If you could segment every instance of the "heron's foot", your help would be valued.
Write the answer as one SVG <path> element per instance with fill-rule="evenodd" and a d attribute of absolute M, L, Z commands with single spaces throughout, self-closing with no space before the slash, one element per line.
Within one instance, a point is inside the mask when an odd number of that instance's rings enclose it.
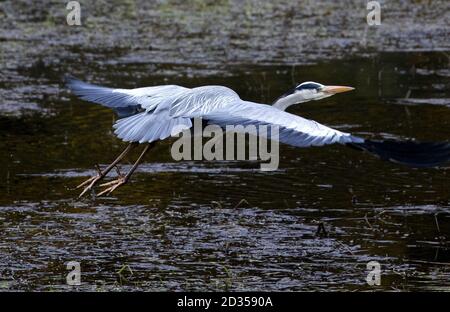
<path fill-rule="evenodd" d="M 76 185 L 76 189 L 78 189 L 84 186 L 89 183 L 90 183 L 94 180 L 95 180 L 96 177 L 99 177 L 97 176 L 94 176 L 86 180 L 77 186 Z"/>
<path fill-rule="evenodd" d="M 85 187 L 81 193 L 80 192 L 79 198 L 80 198 L 90 190 L 91 190 L 96 183 L 102 179 L 103 179 L 104 175 L 100 168 L 98 164 L 96 164 L 97 175 L 94 176 L 86 180 L 80 184 L 76 187 L 77 189 L 82 187 L 85 186 Z"/>
<path fill-rule="evenodd" d="M 125 176 L 120 176 L 115 180 L 99 185 L 102 186 L 110 186 L 108 187 L 98 194 L 98 196 L 101 196 L 105 194 L 109 195 L 110 194 L 116 189 L 122 185 L 126 184 L 128 180 L 129 179 Z"/>
<path fill-rule="evenodd" d="M 84 182 L 78 186 L 76 187 L 79 188 L 87 184 L 88 184 L 83 190 L 80 194 L 79 197 L 80 198 L 89 191 L 93 189 L 94 185 L 103 178 L 101 175 L 96 175 L 98 176 L 94 176 Z"/>

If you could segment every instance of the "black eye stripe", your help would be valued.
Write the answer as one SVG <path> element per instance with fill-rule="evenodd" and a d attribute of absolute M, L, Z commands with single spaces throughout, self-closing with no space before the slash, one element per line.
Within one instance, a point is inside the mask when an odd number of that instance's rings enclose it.
<path fill-rule="evenodd" d="M 296 88 L 297 90 L 314 89 L 320 89 L 321 87 L 321 85 L 314 83 L 304 83 L 306 84 L 302 84 Z"/>
<path fill-rule="evenodd" d="M 304 83 L 296 87 L 289 90 L 285 93 L 280 96 L 275 102 L 290 95 L 295 94 L 297 91 L 309 89 L 310 90 L 318 90 L 322 88 L 322 85 L 312 82 L 307 82 L 309 83 Z"/>

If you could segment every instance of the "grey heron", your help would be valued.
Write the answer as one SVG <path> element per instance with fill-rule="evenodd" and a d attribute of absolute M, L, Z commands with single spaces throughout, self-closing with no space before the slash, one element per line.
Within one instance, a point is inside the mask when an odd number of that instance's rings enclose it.
<path fill-rule="evenodd" d="M 178 131 L 192 127 L 192 119 L 201 118 L 211 124 L 221 126 L 245 124 L 276 126 L 279 130 L 279 142 L 298 147 L 321 146 L 332 144 L 341 144 L 374 154 L 382 159 L 415 167 L 431 167 L 439 165 L 450 160 L 450 144 L 446 142 L 434 143 L 420 143 L 412 141 L 370 140 L 331 128 L 314 121 L 284 111 L 290 106 L 308 101 L 322 99 L 338 93 L 350 91 L 352 87 L 338 86 L 326 86 L 319 83 L 309 81 L 300 84 L 280 97 L 271 105 L 263 104 L 242 100 L 236 92 L 224 86 L 204 86 L 193 88 L 188 88 L 176 85 L 167 85 L 130 89 L 110 88 L 86 83 L 72 77 L 66 77 L 66 83 L 73 93 L 82 99 L 114 109 L 120 119 L 114 124 L 115 134 L 119 139 L 129 143 L 120 155 L 108 166 L 103 170 L 97 168 L 98 173 L 80 184 L 77 188 L 84 187 L 80 197 L 90 190 L 110 172 L 125 156 L 132 148 L 139 144 L 147 144 L 127 175 L 120 175 L 112 181 L 100 185 L 106 188 L 97 195 L 109 194 L 122 185 L 126 184 L 144 156 L 159 140 L 163 140 L 174 134 L 174 128 Z"/>

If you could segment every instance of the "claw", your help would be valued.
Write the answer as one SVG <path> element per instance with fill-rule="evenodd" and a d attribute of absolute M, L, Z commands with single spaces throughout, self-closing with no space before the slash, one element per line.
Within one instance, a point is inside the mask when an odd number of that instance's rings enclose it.
<path fill-rule="evenodd" d="M 81 193 L 80 192 L 79 198 L 80 198 L 87 192 L 93 188 L 93 187 L 96 183 L 98 181 L 102 178 L 101 175 L 99 175 L 91 178 L 84 182 L 83 181 L 83 185 L 84 185 L 89 182 L 91 182 L 88 186 L 87 185 Z"/>
<path fill-rule="evenodd" d="M 100 184 L 101 187 L 109 186 L 117 183 L 117 180 L 114 180 L 112 181 Z"/>
<path fill-rule="evenodd" d="M 112 180 L 112 181 L 101 184 L 99 185 L 102 186 L 108 186 L 118 183 L 118 180 L 125 179 L 125 175 L 121 174 L 120 170 L 118 166 L 115 166 L 116 171 L 118 176 L 116 180 Z"/>
<path fill-rule="evenodd" d="M 80 188 L 85 185 L 91 182 L 91 181 L 96 179 L 97 177 L 98 176 L 94 176 L 86 180 L 77 186 L 76 189 Z"/>
<path fill-rule="evenodd" d="M 101 184 L 101 186 L 111 186 L 105 189 L 96 196 L 101 196 L 105 194 L 111 194 L 114 190 L 127 182 L 127 179 L 124 177 L 120 177 L 117 179 L 107 183 Z"/>
<path fill-rule="evenodd" d="M 87 185 L 80 194 L 79 197 L 80 198 L 86 193 L 93 188 L 93 187 L 98 181 L 102 179 L 104 175 L 103 174 L 99 165 L 98 164 L 94 164 L 95 168 L 98 173 L 98 174 L 88 179 L 80 184 L 76 187 L 77 189 Z"/>
<path fill-rule="evenodd" d="M 89 183 L 93 181 L 94 180 L 98 179 L 103 174 L 101 170 L 99 165 L 97 164 L 94 165 L 98 173 L 97 175 L 90 178 L 86 180 L 77 186 L 76 189 L 80 188 Z"/>

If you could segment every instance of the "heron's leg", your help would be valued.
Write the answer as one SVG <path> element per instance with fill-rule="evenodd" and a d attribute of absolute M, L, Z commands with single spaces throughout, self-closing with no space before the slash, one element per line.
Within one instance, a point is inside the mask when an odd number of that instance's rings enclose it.
<path fill-rule="evenodd" d="M 81 197 L 88 191 L 98 182 L 104 178 L 128 153 L 133 147 L 137 145 L 138 144 L 133 142 L 128 145 L 122 152 L 105 170 L 101 171 L 100 168 L 97 168 L 98 174 L 88 179 L 76 187 L 78 188 L 82 187 L 88 184 L 84 189 L 79 196 L 80 197 Z"/>
<path fill-rule="evenodd" d="M 115 189 L 122 185 L 127 183 L 129 179 L 136 169 L 142 160 L 142 159 L 147 152 L 155 145 L 155 141 L 145 146 L 144 150 L 143 151 L 130 170 L 125 176 L 119 176 L 116 180 L 106 183 L 100 185 L 103 186 L 110 186 L 98 194 L 98 196 L 99 196 L 112 193 Z"/>

